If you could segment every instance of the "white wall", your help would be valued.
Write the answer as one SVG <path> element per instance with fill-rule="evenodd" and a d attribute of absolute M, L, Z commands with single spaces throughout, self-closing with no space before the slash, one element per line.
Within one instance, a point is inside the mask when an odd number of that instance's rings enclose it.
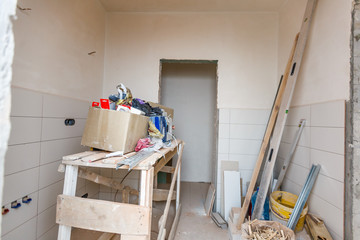
<path fill-rule="evenodd" d="M 96 0 L 78 0 L 74 1 L 70 0 L 40 1 L 34 0 L 19 0 L 18 5 L 24 8 L 31 8 L 31 11 L 17 11 L 18 18 L 14 21 L 15 49 L 13 80 L 12 85 L 29 89 L 86 100 L 98 99 L 101 95 L 103 74 L 104 54 L 105 22 L 105 12 L 100 3 Z M 96 51 L 95 55 L 89 56 L 88 52 Z"/>
<path fill-rule="evenodd" d="M 270 108 L 276 91 L 277 73 L 277 56 L 278 18 L 276 13 L 135 13 L 131 14 L 113 13 L 107 13 L 107 20 L 104 89 L 103 96 L 114 93 L 116 85 L 122 82 L 131 89 L 134 96 L 153 101 L 158 101 L 159 77 L 159 71 L 160 59 L 187 59 L 218 60 L 218 108 L 261 108 L 266 109 Z"/>
<path fill-rule="evenodd" d="M 316 10 L 314 14 L 309 36 L 302 64 L 292 100 L 292 106 L 296 106 L 329 101 L 330 100 L 349 99 L 350 63 L 350 37 L 352 0 L 346 0 L 342 1 L 334 0 L 318 0 Z M 293 41 L 300 28 L 307 0 L 288 0 L 279 12 L 279 42 L 278 49 L 279 63 L 278 76 L 283 74 Z"/>
<path fill-rule="evenodd" d="M 352 1 L 324 0 L 318 0 L 302 64 L 295 89 L 290 110 L 279 151 L 276 171 L 279 172 L 281 164 L 288 153 L 300 119 L 305 118 L 307 122 L 296 150 L 283 184 L 283 190 L 299 194 L 312 164 L 321 164 L 321 171 L 308 201 L 310 211 L 322 217 L 334 239 L 343 239 L 344 209 L 344 137 L 345 101 L 349 99 L 350 63 L 350 43 L 351 11 Z M 279 65 L 278 74 L 282 75 L 295 36 L 300 28 L 307 0 L 288 0 L 279 12 Z"/>
<path fill-rule="evenodd" d="M 182 167 L 181 180 L 191 182 L 211 182 L 212 178 L 212 171 L 216 164 L 214 164 L 214 153 L 216 138 L 216 92 L 216 64 L 195 64 L 173 63 L 162 63 L 161 98 L 161 103 L 174 109 L 174 122 L 175 127 L 174 134 L 186 143 L 182 158 Z"/>

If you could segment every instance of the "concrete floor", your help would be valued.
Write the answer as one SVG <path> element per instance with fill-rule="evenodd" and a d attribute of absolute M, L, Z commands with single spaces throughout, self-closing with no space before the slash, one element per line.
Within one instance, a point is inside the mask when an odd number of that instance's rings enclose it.
<path fill-rule="evenodd" d="M 182 211 L 179 222 L 175 237 L 175 240 L 192 240 L 213 239 L 219 240 L 228 239 L 227 231 L 217 227 L 210 217 L 211 216 L 206 216 L 204 208 L 204 203 L 209 186 L 209 183 L 198 183 L 182 182 L 181 187 L 181 197 Z"/>

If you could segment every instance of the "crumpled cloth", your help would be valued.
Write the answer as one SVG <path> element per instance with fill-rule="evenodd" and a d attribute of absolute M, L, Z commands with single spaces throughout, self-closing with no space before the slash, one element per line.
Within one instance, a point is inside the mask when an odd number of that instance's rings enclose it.
<path fill-rule="evenodd" d="M 141 149 L 148 148 L 154 145 L 152 144 L 150 139 L 148 138 L 142 138 L 144 139 L 139 139 L 139 141 L 137 143 L 135 150 L 137 152 L 141 150 Z"/>

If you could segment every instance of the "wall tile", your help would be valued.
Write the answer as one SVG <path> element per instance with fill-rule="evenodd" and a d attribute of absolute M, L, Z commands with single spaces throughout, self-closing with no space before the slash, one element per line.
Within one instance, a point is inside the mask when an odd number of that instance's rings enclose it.
<path fill-rule="evenodd" d="M 219 124 L 219 138 L 229 138 L 230 134 L 230 125 L 228 124 Z"/>
<path fill-rule="evenodd" d="M 341 128 L 345 127 L 345 103 L 344 99 L 339 101 L 328 102 L 324 103 L 311 105 L 311 118 L 312 126 L 321 127 L 341 127 Z"/>
<path fill-rule="evenodd" d="M 312 148 L 329 152 L 340 154 L 344 154 L 344 128 L 328 128 L 316 127 L 312 127 L 311 130 L 311 138 Z"/>
<path fill-rule="evenodd" d="M 37 237 L 39 237 L 46 233 L 48 231 L 53 227 L 56 225 L 56 205 L 53 206 L 47 209 L 38 215 L 37 235 Z"/>
<path fill-rule="evenodd" d="M 38 240 L 52 240 L 57 239 L 58 234 L 58 230 L 59 226 L 57 225 L 56 225 L 53 227 L 48 231 L 38 238 Z"/>
<path fill-rule="evenodd" d="M 221 154 L 225 154 L 229 153 L 229 143 L 230 143 L 229 139 L 219 139 L 218 142 L 218 153 Z"/>
<path fill-rule="evenodd" d="M 90 106 L 90 102 L 84 101 L 68 98 L 66 98 L 59 96 L 44 94 L 43 112 L 43 116 L 46 117 L 51 117 L 55 118 L 57 117 L 64 118 L 62 117 L 75 118 L 87 118 L 88 110 Z"/>
<path fill-rule="evenodd" d="M 263 139 L 266 128 L 266 125 L 245 125 L 235 124 L 231 124 L 230 127 L 230 138 L 235 139 L 244 139 L 257 140 L 261 140 Z"/>
<path fill-rule="evenodd" d="M 32 169 L 31 169 L 10 175 L 9 175 L 4 178 L 3 199 L 3 203 L 6 204 L 10 203 L 13 201 L 20 199 L 28 194 L 36 192 L 38 189 L 38 182 L 39 168 L 37 167 Z"/>
<path fill-rule="evenodd" d="M 41 117 L 42 115 L 42 95 L 41 93 L 20 88 L 14 87 L 12 87 L 11 90 L 11 116 L 32 117 Z"/>
<path fill-rule="evenodd" d="M 57 171 L 60 163 L 61 163 L 61 161 L 58 161 L 40 166 L 39 186 L 39 189 L 41 189 L 52 184 L 64 179 L 64 173 L 59 172 Z"/>
<path fill-rule="evenodd" d="M 301 187 L 304 185 L 310 170 L 301 166 L 294 164 L 290 164 L 287 171 L 286 176 L 286 178 L 290 179 L 291 181 L 295 182 L 301 186 Z"/>
<path fill-rule="evenodd" d="M 44 118 L 43 120 L 41 136 L 41 140 L 43 141 L 61 139 L 65 138 L 80 137 L 82 136 L 86 120 L 84 119 L 75 119 L 75 125 L 71 126 L 65 126 L 64 122 L 65 118 L 58 119 L 52 118 Z"/>
<path fill-rule="evenodd" d="M 37 218 L 35 217 L 24 223 L 17 228 L 5 235 L 0 238 L 3 240 L 19 240 L 23 239 L 30 240 L 36 240 L 36 230 Z"/>
<path fill-rule="evenodd" d="M 261 144 L 262 141 L 258 140 L 244 140 L 234 139 L 230 139 L 230 146 L 229 153 L 232 154 L 242 154 L 257 155 L 259 152 Z"/>
<path fill-rule="evenodd" d="M 284 142 L 291 144 L 294 142 L 295 137 L 299 130 L 299 127 L 297 126 L 285 126 L 281 141 Z M 302 132 L 298 143 L 299 146 L 310 147 L 311 145 L 311 131 L 310 127 L 305 127 Z"/>
<path fill-rule="evenodd" d="M 41 118 L 19 117 L 11 117 L 11 131 L 8 143 L 8 145 L 20 144 L 38 142 L 40 141 L 41 133 Z"/>
<path fill-rule="evenodd" d="M 219 109 L 219 122 L 220 124 L 225 123 L 229 123 L 230 121 L 230 109 Z"/>
<path fill-rule="evenodd" d="M 333 205 L 338 208 L 342 210 L 343 210 L 344 198 L 344 183 L 342 183 L 338 181 L 325 176 L 319 174 L 315 182 L 312 192 L 312 194 L 314 194 Z"/>
<path fill-rule="evenodd" d="M 233 124 L 257 124 L 266 125 L 268 121 L 271 110 L 259 110 L 239 109 L 231 109 L 230 112 L 230 123 Z"/>
<path fill-rule="evenodd" d="M 310 169 L 310 161 L 311 157 L 310 152 L 311 151 L 310 148 L 299 146 L 296 147 L 292 160 L 291 161 L 291 162 L 304 167 Z"/>
<path fill-rule="evenodd" d="M 330 231 L 334 231 L 337 235 L 342 236 L 343 234 L 343 224 L 344 220 L 343 215 L 344 215 L 342 210 L 337 208 L 324 200 L 313 194 L 311 194 L 308 200 L 309 206 L 309 210 L 316 215 L 320 216 L 324 221 L 325 224 Z"/>
<path fill-rule="evenodd" d="M 309 104 L 308 106 L 293 107 L 289 109 L 289 113 L 287 117 L 286 125 L 289 126 L 298 126 L 300 122 L 301 119 L 305 119 L 306 121 L 306 122 L 305 126 L 308 127 L 312 126 L 311 121 L 311 112 Z"/>
<path fill-rule="evenodd" d="M 314 149 L 312 149 L 311 152 L 311 164 L 320 164 L 321 166 L 320 174 L 333 178 L 341 182 L 344 182 L 344 171 L 345 159 L 343 155 L 336 154 L 322 151 Z"/>
<path fill-rule="evenodd" d="M 40 213 L 52 206 L 56 204 L 57 199 L 57 195 L 61 194 L 63 190 L 63 187 L 64 181 L 62 180 L 58 182 L 48 186 L 40 190 L 39 191 L 39 196 L 38 213 Z"/>
<path fill-rule="evenodd" d="M 37 193 L 33 193 L 35 194 L 29 194 L 29 197 L 33 198 L 32 199 L 32 201 L 28 204 L 22 204 L 21 208 L 16 209 L 12 209 L 10 208 L 10 204 L 5 204 L 5 207 L 9 208 L 11 210 L 6 215 L 2 216 L 2 234 L 6 235 L 6 234 L 20 226 L 24 223 L 37 216 L 37 206 L 38 198 Z"/>
<path fill-rule="evenodd" d="M 84 151 L 85 151 L 89 148 L 81 146 L 81 137 L 75 137 L 77 138 L 72 138 L 56 140 L 41 142 L 41 156 L 40 163 L 41 165 L 53 162 L 59 160 L 61 160 L 63 156 L 64 156 L 77 153 Z"/>
<path fill-rule="evenodd" d="M 9 146 L 6 153 L 5 160 L 5 175 L 13 174 L 14 173 L 28 169 L 36 167 L 39 165 L 40 155 L 40 144 L 39 142 L 37 143 L 32 143 L 28 144 L 18 145 Z"/>
<path fill-rule="evenodd" d="M 233 154 L 229 154 L 229 160 L 231 161 L 235 161 L 239 162 L 239 170 L 247 169 L 250 170 L 254 169 L 255 164 L 258 157 L 258 155 L 251 155 Z"/>

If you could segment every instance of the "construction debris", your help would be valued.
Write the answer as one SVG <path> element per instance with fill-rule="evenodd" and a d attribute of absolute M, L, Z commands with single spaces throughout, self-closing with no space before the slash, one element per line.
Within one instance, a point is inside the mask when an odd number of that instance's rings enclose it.
<path fill-rule="evenodd" d="M 255 220 L 247 222 L 243 224 L 242 225 L 241 239 L 256 240 L 295 240 L 295 236 L 294 232 L 290 229 L 277 222 L 269 221 L 263 221 L 255 219 Z"/>

